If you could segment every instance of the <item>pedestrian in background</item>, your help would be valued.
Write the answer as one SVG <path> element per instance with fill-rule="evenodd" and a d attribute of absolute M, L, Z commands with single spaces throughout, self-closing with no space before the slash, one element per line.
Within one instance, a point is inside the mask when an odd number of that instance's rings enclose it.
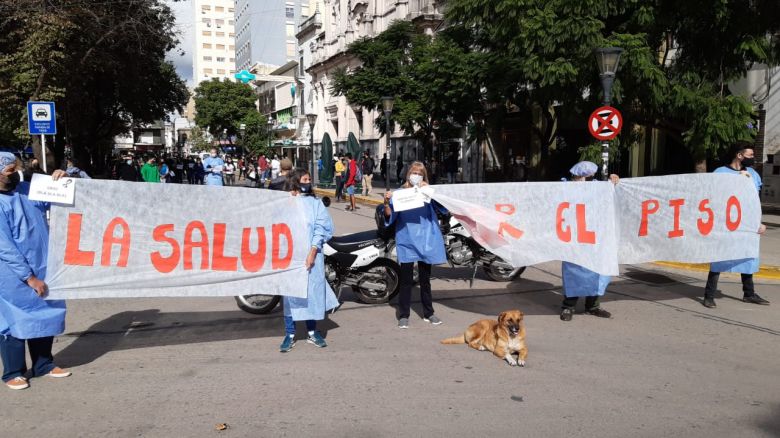
<path fill-rule="evenodd" d="M 321 348 L 326 347 L 327 343 L 316 327 L 316 321 L 325 319 L 325 312 L 339 306 L 338 300 L 325 278 L 324 257 L 322 252 L 323 244 L 332 237 L 333 229 L 333 222 L 325 206 L 312 195 L 313 191 L 310 174 L 305 169 L 295 169 L 286 180 L 285 190 L 297 197 L 304 210 L 306 217 L 310 219 L 308 233 L 310 249 L 305 261 L 305 266 L 308 272 L 308 283 L 307 294 L 305 298 L 283 297 L 283 302 L 285 329 L 285 336 L 280 346 L 280 352 L 289 352 L 295 344 L 295 321 L 305 321 L 308 334 L 307 342 Z"/>
<path fill-rule="evenodd" d="M 399 148 L 396 164 L 396 181 L 399 185 L 402 184 L 400 177 L 402 174 L 404 165 L 403 158 L 403 148 Z M 389 186 L 387 189 L 389 190 Z"/>
<path fill-rule="evenodd" d="M 336 202 L 343 202 L 343 190 L 345 179 L 346 166 L 342 155 L 338 155 L 335 159 L 335 171 L 334 175 L 336 187 L 335 190 Z"/>
<path fill-rule="evenodd" d="M 280 161 L 277 155 L 274 155 L 273 159 L 271 160 L 270 167 L 271 178 L 272 180 L 276 179 L 279 175 L 280 169 Z"/>
<path fill-rule="evenodd" d="M 272 180 L 269 184 L 268 188 L 272 190 L 285 190 L 285 185 L 287 181 L 289 175 L 292 171 L 293 167 L 291 159 L 285 158 L 280 161 L 279 169 L 279 173 L 276 178 Z"/>
<path fill-rule="evenodd" d="M 355 200 L 355 192 L 357 172 L 357 164 L 349 151 L 346 155 L 347 163 L 346 167 L 347 175 L 345 185 L 346 190 L 349 197 L 349 204 L 346 208 L 347 211 L 353 211 L 356 209 Z"/>
<path fill-rule="evenodd" d="M 363 178 L 362 179 L 362 194 L 366 196 L 370 195 L 372 190 L 372 182 L 373 174 L 375 166 L 374 160 L 370 156 L 370 152 L 366 150 L 363 154 L 363 157 L 360 163 L 361 170 Z"/>
<path fill-rule="evenodd" d="M 20 178 L 17 172 L 19 165 L 14 154 L 0 151 L 0 358 L 3 364 L 2 379 L 8 388 L 16 390 L 26 389 L 30 386 L 25 375 L 28 371 L 25 355 L 25 348 L 29 350 L 32 367 L 31 372 L 32 377 L 46 376 L 58 378 L 69 377 L 71 373 L 57 366 L 52 355 L 53 337 L 64 332 L 66 308 L 63 300 L 44 300 L 49 290 L 45 282 L 48 239 L 48 225 L 45 218 L 45 212 L 49 207 L 48 203 L 29 200 L 26 194 L 30 186 L 25 183 L 20 186 Z M 54 180 L 64 177 L 67 173 L 58 169 L 51 175 Z"/>
<path fill-rule="evenodd" d="M 564 321 L 572 321 L 575 307 L 580 297 L 585 296 L 585 313 L 602 318 L 610 318 L 612 313 L 600 308 L 600 297 L 603 296 L 612 277 L 599 274 L 579 265 L 568 262 L 562 262 L 562 273 L 564 296 L 560 319 Z M 574 165 L 570 170 L 572 182 L 592 181 L 599 167 L 595 163 L 588 161 L 583 161 Z M 618 175 L 610 175 L 610 180 L 613 184 L 617 184 L 619 180 Z"/>
<path fill-rule="evenodd" d="M 235 183 L 235 165 L 234 165 L 231 157 L 227 157 L 224 167 L 224 172 L 225 182 L 227 186 L 233 186 Z"/>
<path fill-rule="evenodd" d="M 703 301 L 704 306 L 710 308 L 716 308 L 714 297 L 721 272 L 731 272 L 740 273 L 743 290 L 743 302 L 769 306 L 769 301 L 755 293 L 753 274 L 759 270 L 759 259 L 755 258 L 725 261 L 711 263 Z M 722 173 L 742 175 L 751 179 L 756 189 L 756 196 L 761 192 L 762 181 L 759 175 L 752 167 L 755 162 L 753 145 L 748 143 L 737 143 L 729 150 L 728 164 L 715 169 L 714 173 Z M 766 230 L 766 226 L 762 223 L 756 233 L 763 234 Z"/>
<path fill-rule="evenodd" d="M 132 157 L 125 157 L 122 162 L 118 165 L 117 173 L 117 177 L 119 180 L 136 182 L 140 180 L 140 175 L 137 170 L 134 164 Z"/>
<path fill-rule="evenodd" d="M 142 178 L 145 182 L 152 183 L 160 183 L 160 178 L 159 171 L 156 164 L 156 158 L 153 156 L 148 157 L 146 162 L 141 169 L 141 174 Z"/>
<path fill-rule="evenodd" d="M 433 201 L 418 208 L 397 212 L 393 210 L 392 190 L 385 191 L 384 206 L 385 226 L 389 227 L 395 222 L 395 239 L 401 279 L 399 297 L 398 328 L 408 329 L 411 303 L 411 290 L 414 284 L 414 262 L 418 265 L 420 296 L 423 309 L 423 320 L 437 326 L 443 322 L 434 313 L 430 277 L 432 265 L 447 263 L 444 244 L 436 210 L 445 210 Z M 424 165 L 419 162 L 413 162 L 409 167 L 406 181 L 401 188 L 425 187 L 428 183 L 428 177 Z"/>
<path fill-rule="evenodd" d="M 387 153 L 384 153 L 382 158 L 380 161 L 380 173 L 382 181 L 386 181 L 388 159 L 387 158 Z"/>

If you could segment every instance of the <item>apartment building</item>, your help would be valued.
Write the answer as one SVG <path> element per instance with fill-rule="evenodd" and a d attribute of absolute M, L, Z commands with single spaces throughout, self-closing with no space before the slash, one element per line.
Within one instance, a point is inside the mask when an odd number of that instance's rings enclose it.
<path fill-rule="evenodd" d="M 231 0 L 194 0 L 195 38 L 195 46 L 193 52 L 193 79 L 196 85 L 205 80 L 209 80 L 213 78 L 232 78 L 236 71 L 235 46 L 235 2 Z"/>

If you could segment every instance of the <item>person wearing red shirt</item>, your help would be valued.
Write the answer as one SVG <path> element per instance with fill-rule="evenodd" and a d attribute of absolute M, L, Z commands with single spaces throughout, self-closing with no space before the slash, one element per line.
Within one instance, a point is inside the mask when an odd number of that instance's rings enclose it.
<path fill-rule="evenodd" d="M 264 154 L 261 154 L 258 160 L 258 173 L 257 177 L 258 179 L 259 187 L 264 188 L 266 180 L 268 179 L 269 165 L 268 161 Z"/>
<path fill-rule="evenodd" d="M 347 153 L 346 156 L 348 160 L 348 176 L 347 181 L 345 185 L 350 201 L 350 205 L 346 206 L 346 210 L 350 211 L 354 211 L 356 208 L 354 195 L 355 195 L 356 178 L 357 170 L 357 164 L 350 153 Z"/>

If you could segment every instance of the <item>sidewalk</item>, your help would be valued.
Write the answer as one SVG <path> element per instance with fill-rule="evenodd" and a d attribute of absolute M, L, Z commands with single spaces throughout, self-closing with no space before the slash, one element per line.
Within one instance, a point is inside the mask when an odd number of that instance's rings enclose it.
<path fill-rule="evenodd" d="M 756 278 L 780 280 L 780 206 L 773 204 L 763 204 L 762 222 L 768 228 L 761 238 L 760 251 L 760 270 L 755 274 Z M 375 206 L 383 203 L 384 187 L 384 180 L 374 177 L 372 194 L 368 196 L 356 195 L 356 203 Z M 709 264 L 656 261 L 656 265 L 672 268 L 692 271 L 709 272 Z M 318 196 L 328 196 L 335 202 L 335 189 L 322 189 L 314 189 Z"/>

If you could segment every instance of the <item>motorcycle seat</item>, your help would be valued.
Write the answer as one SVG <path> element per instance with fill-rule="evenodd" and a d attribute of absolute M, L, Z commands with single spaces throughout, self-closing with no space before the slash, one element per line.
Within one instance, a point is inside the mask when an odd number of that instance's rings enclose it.
<path fill-rule="evenodd" d="M 382 241 L 377 237 L 377 233 L 374 229 L 362 232 L 339 236 L 335 236 L 326 243 L 338 252 L 350 253 Z"/>

